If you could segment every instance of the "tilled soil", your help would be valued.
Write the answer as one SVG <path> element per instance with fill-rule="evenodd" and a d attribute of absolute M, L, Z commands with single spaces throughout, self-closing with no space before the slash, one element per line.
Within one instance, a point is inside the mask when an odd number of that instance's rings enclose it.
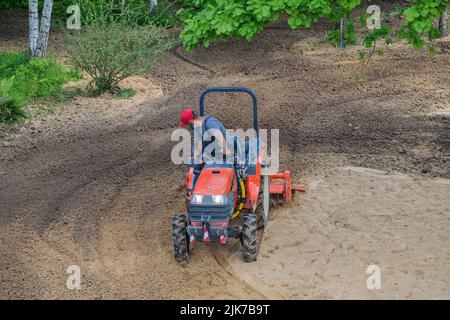
<path fill-rule="evenodd" d="M 76 98 L 51 114 L 1 130 L 0 154 L 0 298 L 280 298 L 277 292 L 248 282 L 234 274 L 226 258 L 240 247 L 236 241 L 227 246 L 197 246 L 187 264 L 174 263 L 171 242 L 171 218 L 174 213 L 183 212 L 183 192 L 176 191 L 187 168 L 171 163 L 171 133 L 178 125 L 179 110 L 188 106 L 196 108 L 201 91 L 209 86 L 245 86 L 253 89 L 259 97 L 260 127 L 280 129 L 281 167 L 291 169 L 296 180 L 309 179 L 326 173 L 331 168 L 343 166 L 366 167 L 429 177 L 450 178 L 450 69 L 449 38 L 439 41 L 439 52 L 434 56 L 398 44 L 387 50 L 384 57 L 374 58 L 364 78 L 358 81 L 354 78 L 358 63 L 355 49 L 337 50 L 319 41 L 324 25 L 307 31 L 292 31 L 281 26 L 268 28 L 251 43 L 236 41 L 216 44 L 188 55 L 182 48 L 173 49 L 156 67 L 150 78 L 152 88 L 143 103 L 123 105 L 109 99 Z M 236 95 L 207 98 L 207 110 L 230 128 L 247 128 L 252 124 L 249 100 Z M 82 286 L 80 290 L 66 289 L 67 269 L 71 264 L 81 266 Z"/>

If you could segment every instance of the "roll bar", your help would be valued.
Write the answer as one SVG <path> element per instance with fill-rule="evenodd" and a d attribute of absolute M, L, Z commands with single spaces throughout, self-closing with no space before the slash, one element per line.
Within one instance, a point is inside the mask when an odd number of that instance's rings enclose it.
<path fill-rule="evenodd" d="M 204 116 L 204 100 L 207 94 L 213 92 L 226 92 L 224 93 L 233 92 L 239 92 L 246 93 L 250 95 L 252 99 L 253 111 L 253 125 L 255 130 L 258 135 L 259 131 L 258 124 L 257 103 L 257 99 L 256 95 L 251 89 L 244 87 L 211 87 L 209 88 L 208 88 L 201 94 L 200 99 L 200 116 Z"/>

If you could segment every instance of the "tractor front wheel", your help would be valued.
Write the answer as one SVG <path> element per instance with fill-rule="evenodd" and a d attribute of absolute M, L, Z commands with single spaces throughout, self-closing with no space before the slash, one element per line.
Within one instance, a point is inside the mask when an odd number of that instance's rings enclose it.
<path fill-rule="evenodd" d="M 256 261 L 258 252 L 257 233 L 257 218 L 255 214 L 247 214 L 243 217 L 242 240 L 241 238 L 243 249 L 243 257 L 245 262 Z"/>
<path fill-rule="evenodd" d="M 172 224 L 173 246 L 174 249 L 175 259 L 178 263 L 187 259 L 189 255 L 189 243 L 187 231 L 186 227 L 187 223 L 186 215 L 176 215 L 173 217 Z"/>
<path fill-rule="evenodd" d="M 263 188 L 261 183 L 261 185 L 257 200 L 257 205 L 255 210 L 254 213 L 256 215 L 257 221 L 257 226 L 258 230 L 264 228 L 266 224 L 265 214 L 264 205 L 265 197 Z"/>

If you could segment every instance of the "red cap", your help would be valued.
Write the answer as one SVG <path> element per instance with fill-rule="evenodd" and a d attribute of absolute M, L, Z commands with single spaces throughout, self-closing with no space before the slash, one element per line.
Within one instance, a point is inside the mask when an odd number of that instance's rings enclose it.
<path fill-rule="evenodd" d="M 185 127 L 186 123 L 191 120 L 194 119 L 194 113 L 192 109 L 187 108 L 182 111 L 180 117 L 180 127 Z"/>

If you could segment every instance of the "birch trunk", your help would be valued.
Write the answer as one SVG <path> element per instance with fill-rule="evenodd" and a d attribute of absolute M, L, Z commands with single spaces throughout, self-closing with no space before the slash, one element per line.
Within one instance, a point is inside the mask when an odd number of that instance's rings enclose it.
<path fill-rule="evenodd" d="M 446 9 L 442 14 L 439 20 L 439 28 L 441 37 L 449 36 L 448 35 L 447 27 L 448 21 L 448 8 L 446 8 Z"/>
<path fill-rule="evenodd" d="M 151 13 L 155 13 L 157 9 L 157 0 L 150 0 L 150 11 Z"/>
<path fill-rule="evenodd" d="M 340 21 L 340 23 L 336 24 L 335 29 L 340 31 L 340 40 L 339 44 L 336 44 L 336 48 L 345 48 L 345 42 L 344 38 L 345 32 L 346 18 L 342 18 Z"/>
<path fill-rule="evenodd" d="M 46 54 L 48 42 L 48 37 L 50 28 L 53 0 L 45 0 L 40 24 L 40 29 L 38 42 L 35 57 L 44 57 Z"/>
<path fill-rule="evenodd" d="M 29 53 L 31 57 L 35 56 L 37 46 L 39 37 L 39 23 L 38 4 L 38 0 L 29 0 Z"/>

